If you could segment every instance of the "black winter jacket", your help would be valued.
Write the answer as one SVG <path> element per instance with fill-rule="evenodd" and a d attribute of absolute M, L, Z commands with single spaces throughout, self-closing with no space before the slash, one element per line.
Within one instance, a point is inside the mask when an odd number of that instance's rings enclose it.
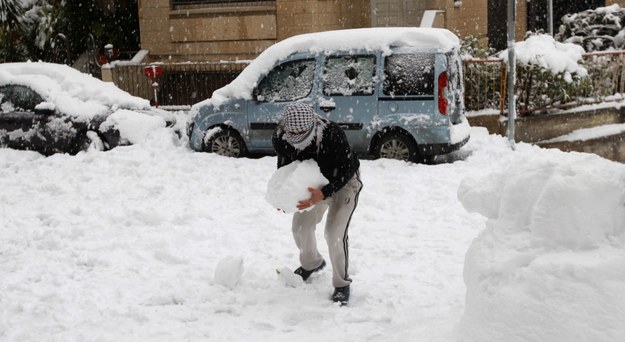
<path fill-rule="evenodd" d="M 318 144 L 315 137 L 308 147 L 303 150 L 298 150 L 291 145 L 282 137 L 284 133 L 279 126 L 273 134 L 272 140 L 273 146 L 278 156 L 278 168 L 287 165 L 296 160 L 301 161 L 309 159 L 314 159 L 319 166 L 321 172 L 330 182 L 321 189 L 325 199 L 329 197 L 341 189 L 354 175 L 358 171 L 360 163 L 357 155 L 353 152 L 341 127 L 334 122 L 328 121 L 326 126 L 323 132 L 320 144 Z"/>

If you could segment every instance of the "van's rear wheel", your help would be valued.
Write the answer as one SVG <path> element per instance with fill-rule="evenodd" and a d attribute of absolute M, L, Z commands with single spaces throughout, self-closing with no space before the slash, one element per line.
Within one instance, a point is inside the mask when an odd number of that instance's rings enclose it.
<path fill-rule="evenodd" d="M 222 129 L 220 132 L 216 133 L 206 142 L 204 151 L 213 153 L 224 156 L 237 158 L 246 156 L 246 150 L 245 143 L 237 132 L 231 129 Z"/>
<path fill-rule="evenodd" d="M 417 145 L 411 138 L 404 134 L 394 132 L 385 135 L 381 138 L 374 150 L 374 157 L 379 158 L 384 158 L 408 161 L 418 161 Z"/>

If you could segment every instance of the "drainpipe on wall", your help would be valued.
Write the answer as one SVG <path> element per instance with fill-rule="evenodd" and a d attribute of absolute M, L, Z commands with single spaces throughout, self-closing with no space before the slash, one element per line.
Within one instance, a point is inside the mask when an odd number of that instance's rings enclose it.
<path fill-rule="evenodd" d="M 420 25 L 420 27 L 433 27 L 434 22 L 438 13 L 444 13 L 444 11 L 438 10 L 425 10 L 423 14 Z"/>
<path fill-rule="evenodd" d="M 553 16 L 553 0 L 548 0 L 548 31 L 551 36 L 553 36 L 554 32 L 553 31 L 554 27 Z"/>

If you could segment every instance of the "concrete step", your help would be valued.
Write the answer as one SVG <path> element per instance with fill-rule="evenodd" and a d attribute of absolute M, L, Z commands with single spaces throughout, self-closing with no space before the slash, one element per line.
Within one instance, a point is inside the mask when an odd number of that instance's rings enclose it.
<path fill-rule="evenodd" d="M 560 112 L 553 114 L 547 114 L 532 116 L 522 117 L 515 120 L 515 140 L 519 142 L 535 143 L 559 137 L 581 129 L 594 127 L 611 124 L 625 123 L 625 107 L 607 105 L 606 107 L 591 107 L 585 110 L 584 107 Z M 508 126 L 507 123 L 507 118 L 494 113 L 493 115 L 468 116 L 469 123 L 473 126 L 479 126 L 486 127 L 491 134 L 507 135 Z"/>
<path fill-rule="evenodd" d="M 556 148 L 568 152 L 572 151 L 589 153 L 593 153 L 610 160 L 625 163 L 625 124 L 613 124 L 609 125 L 604 125 L 591 128 L 581 129 L 560 137 L 535 143 L 542 148 Z"/>
<path fill-rule="evenodd" d="M 560 112 L 556 114 L 539 115 L 519 118 L 515 122 L 515 141 L 520 142 L 533 143 L 545 148 L 557 148 L 563 151 L 572 151 L 593 153 L 610 160 L 625 163 L 625 106 L 621 107 L 620 104 L 605 104 L 601 106 L 584 107 Z M 489 133 L 507 136 L 507 118 L 496 113 L 488 115 L 468 116 L 469 123 L 473 126 L 486 127 Z"/>

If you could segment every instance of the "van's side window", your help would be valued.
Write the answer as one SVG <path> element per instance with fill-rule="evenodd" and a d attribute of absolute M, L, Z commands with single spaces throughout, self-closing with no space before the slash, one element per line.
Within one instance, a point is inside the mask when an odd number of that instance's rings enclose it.
<path fill-rule="evenodd" d="M 256 100 L 263 102 L 276 102 L 297 100 L 306 97 L 311 91 L 313 86 L 315 59 L 307 59 L 287 62 L 280 65 L 271 70 L 260 82 L 256 92 Z"/>
<path fill-rule="evenodd" d="M 418 53 L 414 54 L 398 54 L 389 56 L 385 60 L 384 71 L 383 94 L 393 96 L 416 95 L 427 95 L 429 96 L 434 94 L 434 73 L 435 55 L 430 53 Z"/>
<path fill-rule="evenodd" d="M 323 89 L 324 95 L 329 96 L 371 95 L 374 93 L 375 85 L 374 81 L 376 61 L 374 56 L 342 56 L 338 57 L 327 57 L 323 75 L 324 84 Z"/>

